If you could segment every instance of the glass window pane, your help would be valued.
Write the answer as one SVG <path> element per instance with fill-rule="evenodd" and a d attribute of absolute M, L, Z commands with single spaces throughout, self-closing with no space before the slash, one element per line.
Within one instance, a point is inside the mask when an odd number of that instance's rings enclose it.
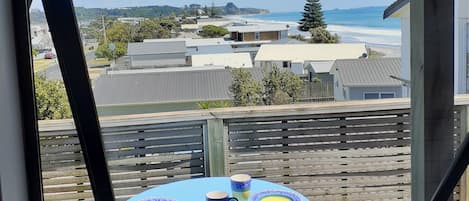
<path fill-rule="evenodd" d="M 395 94 L 393 93 L 381 93 L 381 99 L 394 98 L 395 98 Z"/>
<path fill-rule="evenodd" d="M 372 99 L 378 99 L 380 98 L 379 93 L 375 92 L 377 93 L 364 93 L 364 98 L 365 100 Z"/>

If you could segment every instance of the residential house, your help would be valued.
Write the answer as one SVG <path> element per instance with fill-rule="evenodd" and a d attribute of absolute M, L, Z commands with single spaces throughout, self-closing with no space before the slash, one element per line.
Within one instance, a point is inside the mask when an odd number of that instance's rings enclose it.
<path fill-rule="evenodd" d="M 237 41 L 258 41 L 269 40 L 273 41 L 282 40 L 288 40 L 288 33 L 289 27 L 286 25 L 240 25 L 238 26 L 231 26 L 227 28 L 230 33 L 230 39 Z"/>
<path fill-rule="evenodd" d="M 253 67 L 253 63 L 251 59 L 251 57 L 249 53 L 225 53 L 223 54 L 207 54 L 193 55 L 192 58 L 192 65 L 193 67 L 202 66 L 222 66 L 234 68 L 251 68 Z"/>
<path fill-rule="evenodd" d="M 336 60 L 331 70 L 331 73 L 334 77 L 334 96 L 337 101 L 350 100 L 384 99 L 387 98 L 397 98 L 402 97 L 402 82 L 390 77 L 400 75 L 400 66 L 401 68 L 400 58 L 381 58 L 379 59 L 356 59 Z"/>
<path fill-rule="evenodd" d="M 117 22 L 118 21 L 122 23 L 130 24 L 134 25 L 138 24 L 146 19 L 142 17 L 124 17 L 122 18 L 117 18 Z"/>
<path fill-rule="evenodd" d="M 157 43 L 151 42 L 133 43 L 129 43 L 128 46 L 127 54 L 129 58 L 129 63 L 130 69 L 152 68 L 159 67 L 179 66 L 183 66 L 187 65 L 186 52 L 186 48 L 185 41 L 163 41 Z"/>
<path fill-rule="evenodd" d="M 194 20 L 197 22 L 194 24 L 183 24 L 181 25 L 181 29 L 187 31 L 196 32 L 200 30 L 205 26 L 210 25 L 224 27 L 228 26 L 232 24 L 232 21 L 228 19 L 222 18 L 208 18 L 205 16 L 199 16 L 201 17 L 196 17 L 192 20 Z"/>
<path fill-rule="evenodd" d="M 188 110 L 199 109 L 198 103 L 204 101 L 228 101 L 233 100 L 229 90 L 232 80 L 231 70 L 227 69 L 203 70 L 175 71 L 174 72 L 165 70 L 160 72 L 149 72 L 149 70 L 160 70 L 158 69 L 146 69 L 144 70 L 131 70 L 126 73 L 118 72 L 114 74 L 109 74 L 103 75 L 94 82 L 94 95 L 99 115 L 102 116 L 136 114 Z M 255 79 L 261 80 L 263 75 L 262 69 L 249 69 Z"/>
<path fill-rule="evenodd" d="M 144 42 L 156 42 L 181 41 L 185 41 L 186 49 L 186 55 L 189 60 L 192 55 L 205 54 L 228 53 L 249 53 L 251 56 L 251 60 L 255 60 L 254 59 L 261 45 L 266 44 L 272 43 L 272 41 L 249 41 L 245 42 L 239 41 L 234 41 L 229 39 L 221 38 L 198 39 L 186 38 L 177 38 L 175 39 L 145 39 Z"/>
<path fill-rule="evenodd" d="M 322 62 L 310 62 L 310 63 L 306 65 L 305 70 L 309 72 L 308 77 L 311 81 L 315 78 L 319 79 L 322 83 L 333 83 L 333 75 L 330 74 L 330 69 L 331 71 L 333 64 L 334 66 L 334 61 L 324 61 Z"/>
<path fill-rule="evenodd" d="M 469 92 L 468 80 L 469 56 L 469 0 L 456 0 L 454 3 L 454 55 L 454 89 L 456 94 L 464 94 Z M 410 48 L 411 44 L 410 35 L 410 0 L 397 0 L 384 11 L 383 19 L 392 18 L 399 18 L 401 21 L 401 29 L 402 33 L 401 37 L 401 46 L 402 62 L 400 79 L 401 78 L 405 80 L 410 80 L 410 55 L 411 53 Z M 404 86 L 404 97 L 410 97 L 410 93 Z"/>
<path fill-rule="evenodd" d="M 259 50 L 255 59 L 255 67 L 268 68 L 275 66 L 282 68 L 287 68 L 296 74 L 302 75 L 306 73 L 305 69 L 310 65 L 314 65 L 315 62 L 326 62 L 334 61 L 338 59 L 357 59 L 367 55 L 367 50 L 365 44 L 276 44 L 274 45 L 270 44 L 268 45 L 262 45 Z"/>

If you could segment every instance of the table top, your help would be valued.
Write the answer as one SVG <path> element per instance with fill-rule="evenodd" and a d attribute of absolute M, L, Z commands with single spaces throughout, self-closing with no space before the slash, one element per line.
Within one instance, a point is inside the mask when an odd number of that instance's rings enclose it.
<path fill-rule="evenodd" d="M 223 191 L 228 193 L 232 196 L 231 192 L 231 188 L 230 181 L 229 177 L 205 177 L 207 178 L 192 179 L 181 181 L 159 186 L 151 189 L 139 194 L 128 200 L 129 201 L 140 201 L 146 198 L 162 198 L 173 199 L 177 201 L 205 201 L 205 193 L 212 191 Z M 261 180 L 253 179 L 251 185 L 251 196 L 259 192 L 267 190 L 278 190 L 287 191 L 295 194 L 303 201 L 308 201 L 308 199 L 299 193 L 291 189 L 284 186 Z"/>

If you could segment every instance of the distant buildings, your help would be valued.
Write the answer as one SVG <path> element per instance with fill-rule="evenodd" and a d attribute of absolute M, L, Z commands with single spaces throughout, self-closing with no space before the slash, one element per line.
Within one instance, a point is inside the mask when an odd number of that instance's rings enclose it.
<path fill-rule="evenodd" d="M 403 84 L 401 81 L 391 78 L 391 76 L 400 76 L 400 58 L 382 58 L 378 59 L 358 59 L 336 60 L 331 70 L 331 73 L 334 77 L 334 96 L 337 101 L 350 100 L 361 100 L 374 99 L 397 98 L 402 97 L 402 88 Z"/>
<path fill-rule="evenodd" d="M 274 45 L 262 45 L 255 58 L 255 67 L 266 68 L 271 68 L 274 66 L 281 68 L 285 68 L 289 69 L 296 74 L 306 74 L 305 68 L 309 66 L 314 66 L 315 61 L 316 62 L 334 61 L 338 59 L 356 59 L 367 56 L 367 50 L 365 44 L 278 44 Z"/>
<path fill-rule="evenodd" d="M 126 17 L 124 18 L 117 18 L 117 22 L 118 21 L 122 23 L 125 23 L 134 25 L 138 24 L 146 19 L 142 17 Z"/>
<path fill-rule="evenodd" d="M 273 41 L 282 40 L 288 40 L 288 32 L 289 28 L 285 25 L 241 25 L 239 26 L 231 26 L 227 28 L 230 33 L 230 38 L 235 41 L 256 41 L 269 40 Z"/>
<path fill-rule="evenodd" d="M 31 27 L 31 41 L 33 49 L 41 50 L 44 49 L 51 49 L 53 48 L 53 44 L 51 36 L 47 25 L 34 25 L 32 26 Z"/>

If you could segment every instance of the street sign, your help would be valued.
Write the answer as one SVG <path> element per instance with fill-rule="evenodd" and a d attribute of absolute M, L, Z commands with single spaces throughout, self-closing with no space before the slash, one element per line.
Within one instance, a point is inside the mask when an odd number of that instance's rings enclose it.
<path fill-rule="evenodd" d="M 109 49 L 112 51 L 114 51 L 116 47 L 114 43 L 110 43 L 109 45 Z"/>

